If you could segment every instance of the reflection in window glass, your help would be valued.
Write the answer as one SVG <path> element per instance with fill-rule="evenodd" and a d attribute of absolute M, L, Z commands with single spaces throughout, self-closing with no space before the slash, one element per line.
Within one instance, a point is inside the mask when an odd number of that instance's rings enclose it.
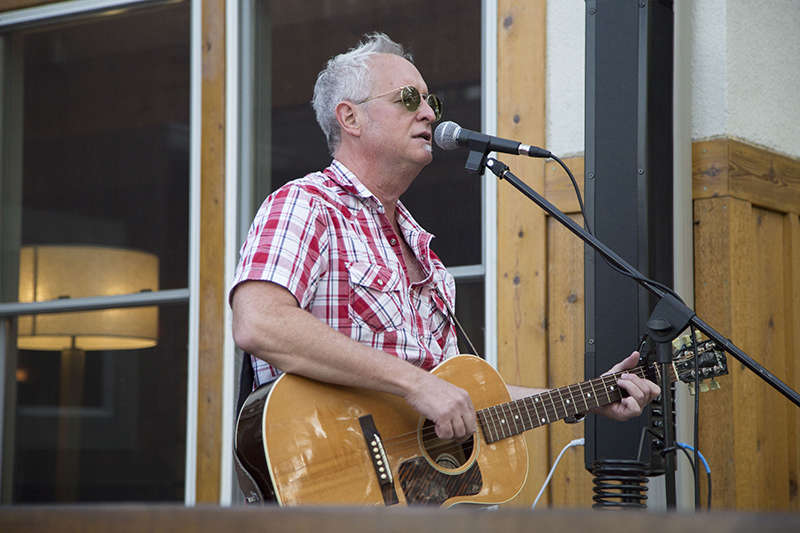
<path fill-rule="evenodd" d="M 150 7 L 25 30 L 14 35 L 12 53 L 20 66 L 8 75 L 20 77 L 23 88 L 22 138 L 20 230 L 24 260 L 39 259 L 34 289 L 56 298 L 114 294 L 115 281 L 129 280 L 152 268 L 141 288 L 116 289 L 125 292 L 188 287 L 190 14 L 188 2 L 175 5 Z M 182 501 L 184 497 L 188 316 L 186 306 L 130 310 L 116 310 L 60 316 L 21 317 L 15 388 L 16 418 L 13 425 L 13 471 L 3 470 L 13 478 L 13 502 Z M 79 288 L 63 289 L 45 286 L 57 276 L 41 274 L 45 250 L 65 250 L 55 270 L 86 269 L 133 252 L 145 262 L 111 260 L 80 281 Z"/>

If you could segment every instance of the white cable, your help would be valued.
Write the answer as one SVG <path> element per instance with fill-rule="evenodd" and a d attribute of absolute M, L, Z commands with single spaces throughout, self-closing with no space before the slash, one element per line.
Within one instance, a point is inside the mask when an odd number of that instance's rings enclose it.
<path fill-rule="evenodd" d="M 544 483 L 531 508 L 533 510 L 536 506 L 538 502 L 545 490 L 550 481 L 555 470 L 565 452 L 571 447 L 576 446 L 581 446 L 585 445 L 585 439 L 581 438 L 572 441 L 563 448 L 552 467 Z"/>

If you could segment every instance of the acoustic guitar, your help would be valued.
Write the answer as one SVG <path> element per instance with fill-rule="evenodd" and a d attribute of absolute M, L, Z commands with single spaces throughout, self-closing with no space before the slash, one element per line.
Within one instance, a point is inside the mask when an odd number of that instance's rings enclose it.
<path fill-rule="evenodd" d="M 447 360 L 433 371 L 439 377 L 468 391 L 477 413 L 478 429 L 473 437 L 461 444 L 437 438 L 433 425 L 396 396 L 364 389 L 336 386 L 285 373 L 270 387 L 256 389 L 240 411 L 235 444 L 237 459 L 249 484 L 258 488 L 245 496 L 255 503 L 267 493 L 281 505 L 421 505 L 450 506 L 461 503 L 498 504 L 510 500 L 521 490 L 528 475 L 528 453 L 522 432 L 620 400 L 625 391 L 616 385 L 620 372 L 512 401 L 502 377 L 487 363 L 478 357 L 462 355 Z M 712 378 L 728 373 L 724 353 L 710 340 L 698 344 L 697 351 L 701 379 Z M 679 351 L 670 366 L 670 380 L 694 383 L 694 351 L 690 345 Z M 659 365 L 644 362 L 629 372 L 660 384 Z"/>

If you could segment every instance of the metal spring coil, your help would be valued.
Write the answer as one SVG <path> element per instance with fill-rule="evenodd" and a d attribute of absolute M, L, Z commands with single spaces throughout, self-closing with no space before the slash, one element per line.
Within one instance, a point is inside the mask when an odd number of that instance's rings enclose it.
<path fill-rule="evenodd" d="M 592 469 L 594 488 L 593 509 L 611 509 L 615 508 L 630 509 L 637 509 L 646 508 L 647 496 L 643 493 L 648 491 L 646 484 L 648 480 L 646 474 L 647 464 L 631 460 L 600 460 L 592 463 Z"/>

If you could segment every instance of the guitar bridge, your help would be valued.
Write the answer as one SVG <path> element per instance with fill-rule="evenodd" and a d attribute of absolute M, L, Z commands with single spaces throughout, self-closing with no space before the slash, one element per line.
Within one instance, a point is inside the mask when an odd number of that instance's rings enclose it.
<path fill-rule="evenodd" d="M 399 502 L 394 485 L 394 480 L 380 435 L 374 423 L 372 415 L 366 415 L 359 418 L 360 425 L 369 451 L 370 458 L 374 468 L 378 482 L 380 486 L 384 502 L 386 506 L 398 504 Z"/>

